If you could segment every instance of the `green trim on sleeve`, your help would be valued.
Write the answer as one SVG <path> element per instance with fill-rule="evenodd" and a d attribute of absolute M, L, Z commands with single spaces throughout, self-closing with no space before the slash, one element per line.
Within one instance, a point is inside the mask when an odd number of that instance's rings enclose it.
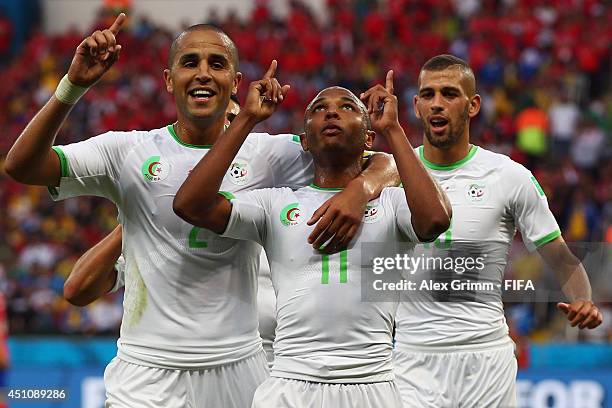
<path fill-rule="evenodd" d="M 296 143 L 301 144 L 301 140 L 299 135 L 293 135 L 292 140 L 292 141 Z"/>
<path fill-rule="evenodd" d="M 54 146 L 52 148 L 55 153 L 57 154 L 60 161 L 60 167 L 61 177 L 68 177 L 68 162 L 66 157 L 64 153 L 61 149 L 60 147 Z"/>
<path fill-rule="evenodd" d="M 535 185 L 536 189 L 541 197 L 545 197 L 545 193 L 541 186 L 535 177 L 535 176 L 532 175 L 531 178 L 530 178 L 534 185 Z"/>
<path fill-rule="evenodd" d="M 561 234 L 560 230 L 556 230 L 535 241 L 534 244 L 537 248 L 561 236 Z"/>
<path fill-rule="evenodd" d="M 228 200 L 230 201 L 235 199 L 236 197 L 230 192 L 223 191 L 219 191 L 218 194 L 222 195 L 224 197 Z"/>
<path fill-rule="evenodd" d="M 176 133 L 174 128 L 174 124 L 168 124 L 166 128 L 171 135 L 176 141 L 178 143 L 183 146 L 191 148 L 204 149 L 208 149 L 212 148 L 212 145 L 199 145 L 189 144 L 184 142 L 180 139 Z"/>
<path fill-rule="evenodd" d="M 421 160 L 425 166 L 431 169 L 436 170 L 443 170 L 447 171 L 456 169 L 460 167 L 470 160 L 476 153 L 478 146 L 472 145 L 467 155 L 462 159 L 453 163 L 446 165 L 439 165 L 431 162 L 424 158 L 423 146 L 419 146 L 419 155 Z"/>

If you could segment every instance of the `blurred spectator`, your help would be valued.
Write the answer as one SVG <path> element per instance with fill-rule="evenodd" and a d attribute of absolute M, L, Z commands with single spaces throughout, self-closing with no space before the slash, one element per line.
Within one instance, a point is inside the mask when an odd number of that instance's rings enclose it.
<path fill-rule="evenodd" d="M 547 149 L 547 144 L 548 118 L 545 112 L 531 103 L 530 106 L 521 111 L 516 117 L 517 143 L 518 147 L 525 153 L 534 157 L 539 157 L 545 154 Z"/>
<path fill-rule="evenodd" d="M 600 220 L 599 211 L 595 203 L 585 190 L 577 187 L 573 192 L 571 200 L 568 206 L 565 221 L 565 227 L 563 235 L 567 241 L 574 241 L 578 242 L 593 241 L 596 236 L 597 231 L 600 226 Z"/>
<path fill-rule="evenodd" d="M 559 99 L 554 101 L 548 112 L 550 122 L 552 154 L 556 154 L 563 155 L 568 153 L 572 140 L 572 138 L 575 134 L 580 116 L 580 112 L 577 105 L 570 101 L 566 93 L 562 91 Z"/>
<path fill-rule="evenodd" d="M 586 170 L 592 170 L 598 165 L 601 154 L 602 155 L 605 142 L 605 135 L 603 130 L 596 125 L 593 120 L 586 116 L 581 125 L 576 137 L 572 143 L 571 150 L 571 155 L 574 162 L 579 167 Z"/>

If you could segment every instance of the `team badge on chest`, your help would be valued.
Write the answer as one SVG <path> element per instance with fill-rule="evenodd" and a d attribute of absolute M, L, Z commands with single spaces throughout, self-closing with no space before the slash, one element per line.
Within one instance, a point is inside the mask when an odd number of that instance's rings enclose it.
<path fill-rule="evenodd" d="M 141 167 L 141 172 L 143 177 L 146 182 L 156 182 L 164 180 L 168 177 L 170 170 L 170 163 L 159 156 L 151 156 L 146 160 Z"/>
<path fill-rule="evenodd" d="M 487 190 L 486 185 L 473 183 L 467 186 L 466 190 L 466 194 L 468 201 L 475 202 L 481 202 L 486 199 L 487 194 Z"/>
<path fill-rule="evenodd" d="M 380 207 L 378 203 L 374 203 L 376 204 L 368 204 L 365 209 L 363 222 L 366 223 L 373 223 L 377 222 L 380 218 Z"/>
<path fill-rule="evenodd" d="M 280 220 L 282 225 L 287 227 L 294 226 L 301 224 L 303 220 L 302 217 L 299 206 L 299 203 L 293 203 L 284 207 L 281 211 L 280 216 Z"/>
<path fill-rule="evenodd" d="M 246 184 L 248 182 L 250 175 L 250 167 L 248 163 L 243 161 L 238 160 L 233 162 L 228 172 L 230 180 L 233 184 L 241 186 Z"/>

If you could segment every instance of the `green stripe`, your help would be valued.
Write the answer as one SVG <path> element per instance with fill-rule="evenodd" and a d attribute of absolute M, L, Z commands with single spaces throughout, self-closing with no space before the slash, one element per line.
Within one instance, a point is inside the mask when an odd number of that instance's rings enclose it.
<path fill-rule="evenodd" d="M 235 195 L 230 192 L 223 191 L 219 191 L 218 194 L 222 195 L 224 197 L 228 200 L 230 201 L 235 199 Z"/>
<path fill-rule="evenodd" d="M 475 154 L 477 150 L 478 146 L 472 145 L 467 155 L 462 159 L 456 162 L 446 165 L 439 165 L 431 162 L 424 158 L 423 146 L 419 146 L 419 152 L 420 158 L 424 165 L 429 168 L 435 170 L 452 170 L 456 169 L 460 167 L 470 160 Z"/>
<path fill-rule="evenodd" d="M 300 136 L 297 135 L 293 135 L 292 140 L 294 142 L 301 144 Z"/>
<path fill-rule="evenodd" d="M 344 190 L 341 188 L 325 188 L 317 186 L 313 183 L 312 183 L 308 186 L 316 190 L 338 192 Z"/>
<path fill-rule="evenodd" d="M 66 157 L 63 151 L 59 147 L 55 146 L 52 147 L 52 148 L 54 152 L 58 155 L 60 162 L 60 169 L 61 177 L 68 177 L 68 162 Z"/>
<path fill-rule="evenodd" d="M 328 284 L 329 282 L 329 256 L 327 255 L 322 255 L 322 271 L 321 284 Z"/>
<path fill-rule="evenodd" d="M 199 145 L 189 144 L 182 141 L 177 135 L 174 128 L 174 124 L 167 125 L 167 127 L 168 132 L 172 135 L 172 136 L 180 145 L 191 148 L 204 149 L 208 149 L 212 148 L 212 145 Z"/>
<path fill-rule="evenodd" d="M 207 242 L 202 240 L 198 240 L 198 234 L 202 228 L 194 226 L 191 230 L 189 236 L 189 247 L 192 248 L 206 248 L 207 246 Z"/>
<path fill-rule="evenodd" d="M 561 236 L 561 234 L 560 230 L 556 230 L 535 241 L 534 243 L 536 247 L 539 247 Z"/>
<path fill-rule="evenodd" d="M 540 195 L 541 196 L 545 196 L 545 193 L 541 186 L 535 177 L 536 176 L 531 176 L 531 180 L 535 186 Z"/>
<path fill-rule="evenodd" d="M 344 250 L 340 252 L 340 283 L 347 283 L 347 250 Z"/>

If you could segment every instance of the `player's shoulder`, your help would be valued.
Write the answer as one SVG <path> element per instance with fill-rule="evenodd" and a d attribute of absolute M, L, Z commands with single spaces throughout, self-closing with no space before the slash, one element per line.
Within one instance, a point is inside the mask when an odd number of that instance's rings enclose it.
<path fill-rule="evenodd" d="M 241 194 L 253 195 L 257 195 L 261 197 L 267 197 L 271 198 L 272 202 L 282 201 L 286 199 L 291 199 L 295 196 L 295 192 L 291 188 L 285 187 L 271 187 L 269 188 L 260 188 L 247 191 Z M 223 195 L 227 198 L 231 200 L 235 198 L 234 194 L 232 193 L 223 192 Z"/>
<path fill-rule="evenodd" d="M 404 190 L 403 187 L 384 187 L 381 191 L 379 198 L 395 196 L 398 194 L 404 194 Z"/>
<path fill-rule="evenodd" d="M 96 141 L 103 142 L 112 141 L 123 144 L 136 144 L 150 140 L 156 137 L 167 137 L 169 131 L 165 128 L 158 128 L 160 129 L 146 130 L 111 130 L 96 136 Z"/>
<path fill-rule="evenodd" d="M 251 140 L 255 142 L 263 148 L 274 146 L 290 146 L 301 147 L 300 141 L 300 137 L 297 135 L 288 133 L 284 134 L 278 134 L 272 135 L 268 133 L 262 132 L 253 132 L 248 135 L 247 140 Z"/>
<path fill-rule="evenodd" d="M 474 158 L 474 163 L 489 169 L 494 169 L 503 176 L 510 176 L 523 177 L 531 174 L 530 171 L 521 164 L 513 160 L 508 156 L 503 154 L 491 151 L 481 147 L 478 147 L 478 151 Z"/>

